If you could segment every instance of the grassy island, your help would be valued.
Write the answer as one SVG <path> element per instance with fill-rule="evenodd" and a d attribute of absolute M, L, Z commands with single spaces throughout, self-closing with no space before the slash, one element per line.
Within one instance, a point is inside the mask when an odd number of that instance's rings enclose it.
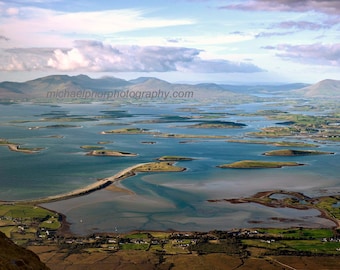
<path fill-rule="evenodd" d="M 190 161 L 194 159 L 192 158 L 180 156 L 163 156 L 157 159 L 160 161 Z"/>
<path fill-rule="evenodd" d="M 142 141 L 141 144 L 152 144 L 150 145 L 155 144 L 157 143 L 154 141 Z"/>
<path fill-rule="evenodd" d="M 286 166 L 300 166 L 304 164 L 302 164 L 294 162 L 285 162 L 269 161 L 265 161 L 247 160 L 242 160 L 244 161 L 240 161 L 228 164 L 223 164 L 216 167 L 223 168 L 231 168 L 244 169 L 263 168 L 280 168 Z"/>
<path fill-rule="evenodd" d="M 180 172 L 186 170 L 186 168 L 173 165 L 173 162 L 153 162 L 149 163 L 143 164 L 134 169 L 133 172 Z"/>
<path fill-rule="evenodd" d="M 166 133 L 162 133 L 158 135 L 156 135 L 160 137 L 171 138 L 187 138 L 191 139 L 195 138 L 200 139 L 225 139 L 230 138 L 230 136 L 218 135 L 202 135 L 196 134 L 198 135 L 192 134 L 180 134 Z"/>
<path fill-rule="evenodd" d="M 101 134 L 152 134 L 158 134 L 158 132 L 153 132 L 147 129 L 137 128 L 121 128 L 123 129 L 119 129 L 104 131 L 102 131 Z"/>
<path fill-rule="evenodd" d="M 233 122 L 219 121 L 210 121 L 208 122 L 204 122 L 193 125 L 190 125 L 186 127 L 193 128 L 216 128 L 220 129 L 229 128 L 241 128 L 247 125 L 244 125 L 246 124 Z"/>
<path fill-rule="evenodd" d="M 311 150 L 296 150 L 286 149 L 283 149 L 279 150 L 275 150 L 266 152 L 262 155 L 271 156 L 301 156 L 316 155 L 320 155 L 335 154 L 332 152 L 326 152 Z"/>
<path fill-rule="evenodd" d="M 82 146 L 79 147 L 86 150 L 99 150 L 104 149 L 104 147 L 96 145 L 84 145 Z"/>
<path fill-rule="evenodd" d="M 122 157 L 126 157 L 137 156 L 137 154 L 128 152 L 125 152 L 113 150 L 94 150 L 90 152 L 85 155 L 94 156 L 109 156 Z"/>
<path fill-rule="evenodd" d="M 97 142 L 97 144 L 102 145 L 113 143 L 112 141 L 101 141 Z"/>

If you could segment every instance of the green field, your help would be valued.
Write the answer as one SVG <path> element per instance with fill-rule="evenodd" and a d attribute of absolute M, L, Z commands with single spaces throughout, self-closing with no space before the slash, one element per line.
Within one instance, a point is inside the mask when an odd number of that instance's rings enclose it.
<path fill-rule="evenodd" d="M 27 205 L 0 205 L 0 216 L 9 216 L 13 218 L 19 218 L 23 219 L 36 218 L 42 219 L 48 217 L 46 216 L 51 216 L 55 215 L 55 213 L 51 211 L 35 206 Z"/>
<path fill-rule="evenodd" d="M 134 239 L 148 239 L 150 235 L 147 233 L 135 233 L 126 235 L 125 234 L 125 238 Z"/>
<path fill-rule="evenodd" d="M 123 243 L 125 244 L 120 244 L 119 246 L 121 250 L 147 250 L 149 248 L 149 244 L 141 244 L 127 243 Z"/>
<path fill-rule="evenodd" d="M 258 232 L 262 234 L 266 234 L 270 236 L 286 238 L 293 238 L 297 239 L 299 238 L 308 239 L 312 238 L 313 239 L 319 239 L 333 237 L 334 232 L 330 229 L 322 229 L 294 228 L 287 229 L 273 228 L 269 228 L 267 229 L 259 229 Z"/>

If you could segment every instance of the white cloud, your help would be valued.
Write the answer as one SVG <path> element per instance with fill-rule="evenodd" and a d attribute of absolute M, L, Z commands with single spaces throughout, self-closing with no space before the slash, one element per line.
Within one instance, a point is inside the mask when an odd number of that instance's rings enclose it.
<path fill-rule="evenodd" d="M 124 9 L 97 11 L 81 12 L 63 12 L 33 7 L 11 7 L 3 3 L 0 6 L 0 22 L 5 35 L 9 37 L 15 44 L 25 44 L 30 47 L 37 46 L 50 46 L 57 41 L 59 46 L 70 46 L 70 41 L 78 37 L 91 37 L 101 35 L 111 35 L 117 33 L 136 30 L 166 27 L 193 24 L 195 21 L 188 19 L 169 19 L 150 16 L 146 10 L 134 9 Z M 19 16 L 8 16 L 10 14 Z"/>
<path fill-rule="evenodd" d="M 264 71 L 251 63 L 236 62 L 223 59 L 203 59 L 201 50 L 193 48 L 179 47 L 153 46 L 140 46 L 126 45 L 114 46 L 97 41 L 83 41 L 76 41 L 74 47 L 69 49 L 39 49 L 35 48 L 29 49 L 13 49 L 7 50 L 0 57 L 0 70 L 4 71 L 27 70 L 43 70 L 68 71 L 101 72 L 158 72 L 181 71 L 216 73 L 223 73 L 242 72 L 247 73 Z"/>
<path fill-rule="evenodd" d="M 5 12 L 6 12 L 6 15 L 11 16 L 17 15 L 19 14 L 19 10 L 18 8 L 10 7 L 12 8 L 7 8 Z"/>
<path fill-rule="evenodd" d="M 274 0 L 246 0 L 242 2 L 235 4 L 233 3 L 220 7 L 222 9 L 234 9 L 254 11 L 275 11 L 298 12 L 312 11 L 330 14 L 339 14 L 340 8 L 340 2 L 337 0 Z"/>
<path fill-rule="evenodd" d="M 286 60 L 290 60 L 306 64 L 326 65 L 331 66 L 340 67 L 340 43 L 330 44 L 314 43 L 316 44 L 305 44 L 295 45 L 285 44 L 281 44 L 274 46 L 267 46 L 263 48 L 265 49 L 274 50 L 278 51 L 276 55 Z"/>

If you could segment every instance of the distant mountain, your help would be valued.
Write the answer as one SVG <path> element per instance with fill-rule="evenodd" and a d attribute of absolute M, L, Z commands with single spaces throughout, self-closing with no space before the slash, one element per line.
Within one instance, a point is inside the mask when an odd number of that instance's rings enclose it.
<path fill-rule="evenodd" d="M 234 85 L 207 83 L 196 84 L 172 83 L 152 77 L 142 77 L 129 81 L 113 77 L 105 77 L 94 79 L 84 75 L 71 76 L 65 75 L 52 75 L 20 83 L 16 82 L 0 82 L 0 99 L 4 100 L 7 99 L 21 100 L 26 99 L 43 99 L 47 97 L 47 93 L 52 92 L 59 92 L 63 91 L 74 92 L 88 90 L 98 93 L 110 91 L 132 91 L 136 92 L 155 91 L 161 90 L 169 92 L 169 96 L 178 93 L 191 96 L 192 100 L 196 99 L 203 100 L 224 100 L 234 102 L 247 99 L 249 100 L 254 99 L 257 94 L 283 95 L 292 93 L 296 95 L 308 97 L 330 97 L 339 96 L 340 81 L 332 80 L 325 80 L 313 85 L 302 84 L 302 83 L 278 85 Z"/>
<path fill-rule="evenodd" d="M 332 98 L 336 97 L 340 97 L 340 80 L 335 80 L 327 79 L 321 81 L 317 83 L 294 91 L 294 94 L 301 95 L 307 97 L 332 97 Z"/>
<path fill-rule="evenodd" d="M 184 84 L 173 84 L 166 81 L 151 77 L 143 77 L 128 81 L 122 79 L 111 77 L 105 77 L 97 79 L 93 79 L 85 75 L 70 76 L 66 75 L 52 75 L 21 83 L 13 82 L 4 82 L 0 83 L 0 99 L 42 99 L 47 97 L 47 93 L 54 91 L 54 92 L 63 91 L 73 92 L 87 90 L 91 90 L 92 92 L 121 91 L 127 90 L 136 92 L 155 91 L 168 91 L 172 93 L 178 92 L 185 93 L 189 97 L 196 99 L 207 99 L 232 98 L 237 99 L 247 97 L 246 95 L 228 91 L 214 84 L 200 84 L 196 85 Z"/>
<path fill-rule="evenodd" d="M 97 79 L 93 79 L 85 75 L 72 76 L 64 75 L 52 75 L 40 78 L 21 83 L 13 82 L 4 82 L 0 83 L 0 98 L 4 99 L 19 98 L 38 98 L 45 97 L 47 92 L 52 91 L 62 91 L 66 90 L 70 91 L 85 90 L 99 91 L 98 92 L 104 91 L 115 90 L 115 89 L 130 85 L 128 81 L 121 79 L 113 77 L 105 77 Z"/>

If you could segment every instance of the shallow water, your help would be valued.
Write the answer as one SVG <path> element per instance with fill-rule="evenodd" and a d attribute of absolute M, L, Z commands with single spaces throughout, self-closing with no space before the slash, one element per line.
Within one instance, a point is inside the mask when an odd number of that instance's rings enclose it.
<path fill-rule="evenodd" d="M 178 162 L 177 165 L 186 167 L 187 171 L 179 173 L 142 173 L 122 181 L 120 185 L 134 192 L 134 195 L 103 190 L 82 197 L 43 205 L 67 215 L 67 220 L 73 224 L 71 228 L 73 232 L 82 234 L 94 231 L 108 231 L 115 227 L 122 231 L 134 229 L 150 229 L 205 230 L 255 226 L 290 226 L 294 225 L 329 226 L 333 223 L 318 217 L 319 211 L 312 210 L 274 209 L 253 204 L 249 205 L 233 205 L 226 203 L 208 203 L 206 199 L 236 198 L 242 196 L 249 196 L 259 191 L 275 189 L 281 189 L 299 191 L 311 196 L 323 194 L 336 194 L 340 192 L 339 155 L 292 157 L 288 159 L 307 165 L 277 169 L 249 170 L 219 169 L 217 165 L 245 159 L 255 159 L 285 161 L 288 157 L 266 157 L 261 153 L 278 148 L 273 146 L 253 144 L 229 143 L 224 140 L 200 139 L 180 139 L 156 137 L 152 135 L 138 135 L 99 134 L 104 130 L 132 127 L 146 128 L 167 133 L 225 135 L 241 138 L 245 133 L 274 123 L 261 117 L 245 117 L 234 115 L 228 115 L 218 120 L 243 122 L 249 126 L 239 129 L 193 129 L 182 126 L 200 121 L 161 123 L 135 123 L 142 120 L 158 118 L 167 115 L 189 116 L 194 113 L 177 110 L 189 105 L 174 104 L 170 105 L 162 104 L 143 106 L 130 105 L 114 107 L 108 104 L 60 104 L 60 107 L 43 106 L 30 104 L 19 104 L 7 106 L 1 105 L 0 136 L 14 142 L 22 143 L 28 147 L 46 147 L 41 153 L 31 155 L 9 151 L 5 146 L 0 147 L 0 200 L 32 199 L 62 193 L 93 183 L 96 179 L 110 176 L 127 167 L 143 162 L 150 162 L 163 155 L 180 155 L 195 158 L 195 160 Z M 125 111 L 132 117 L 115 118 L 84 122 L 47 122 L 11 123 L 12 120 L 29 120 L 38 121 L 43 115 L 56 111 L 62 111 L 71 115 L 78 115 L 86 117 L 105 116 L 103 112 L 108 110 Z M 101 157 L 85 156 L 86 150 L 79 149 L 81 145 L 95 145 L 100 141 L 114 141 L 103 146 L 108 149 L 138 153 L 138 157 Z M 240 111 L 253 112 L 264 107 L 263 103 L 244 105 L 211 107 L 206 105 L 198 108 L 204 112 L 228 113 L 232 111 Z M 57 128 L 27 129 L 32 126 L 45 126 L 54 124 L 69 124 L 82 126 L 78 128 Z M 319 146 L 319 150 L 337 152 L 339 144 L 327 143 Z M 272 217 L 292 218 L 284 224 L 271 219 Z M 113 126 L 103 126 L 98 124 L 113 122 Z M 52 135 L 62 135 L 64 138 L 48 138 Z M 142 141 L 152 141 L 156 144 L 143 144 Z M 123 124 L 133 123 L 130 127 Z M 254 221 L 262 223 L 248 223 Z"/>

